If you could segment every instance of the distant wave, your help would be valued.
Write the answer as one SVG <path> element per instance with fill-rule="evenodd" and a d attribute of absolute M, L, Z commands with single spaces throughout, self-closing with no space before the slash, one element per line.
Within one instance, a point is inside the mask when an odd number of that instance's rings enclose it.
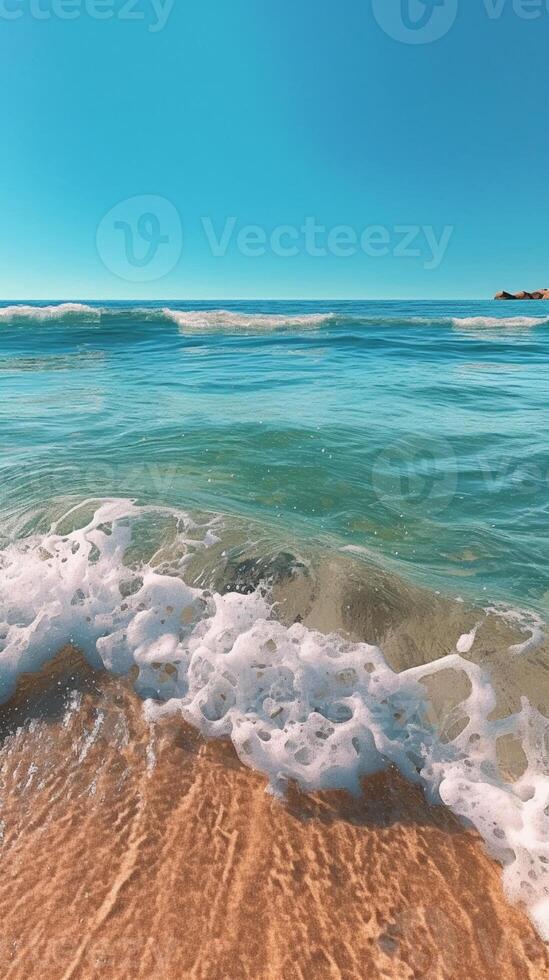
<path fill-rule="evenodd" d="M 101 310 L 84 304 L 68 302 L 67 303 L 55 304 L 45 306 L 21 305 L 12 305 L 5 307 L 0 307 L 0 321 L 13 322 L 21 319 L 38 321 L 53 320 L 74 316 L 97 317 L 101 314 Z"/>
<path fill-rule="evenodd" d="M 384 326 L 452 326 L 458 328 L 519 328 L 532 327 L 549 324 L 549 317 L 472 317 L 428 316 L 393 315 L 389 316 L 354 313 L 341 313 L 335 312 L 293 315 L 252 313 L 244 313 L 224 310 L 202 311 L 182 311 L 164 308 L 162 312 L 166 318 L 173 320 L 183 332 L 207 330 L 262 331 L 281 329 L 317 329 L 327 325 Z"/>
<path fill-rule="evenodd" d="M 489 317 L 477 316 L 479 317 L 451 318 L 452 324 L 457 327 L 478 329 L 487 328 L 497 328 L 501 327 L 510 328 L 529 328 L 549 324 L 549 317 L 533 317 L 521 316 L 498 318 L 500 317 Z"/>
<path fill-rule="evenodd" d="M 182 331 L 194 331 L 218 329 L 226 329 L 238 331 L 274 330 L 284 328 L 316 328 L 340 319 L 336 313 L 324 313 L 295 315 L 275 314 L 245 313 L 234 311 L 219 310 L 205 311 L 182 311 L 164 308 L 162 312 L 169 319 L 175 321 Z"/>
<path fill-rule="evenodd" d="M 289 328 L 316 328 L 340 318 L 333 312 L 291 315 L 268 313 L 251 313 L 223 310 L 190 310 L 184 311 L 170 308 L 130 306 L 126 307 L 92 306 L 75 302 L 43 306 L 25 304 L 0 307 L 0 322 L 15 323 L 22 320 L 39 322 L 60 320 L 81 321 L 109 319 L 127 319 L 134 317 L 147 321 L 161 321 L 175 323 L 182 332 L 194 332 L 218 330 L 255 332 Z"/>
<path fill-rule="evenodd" d="M 75 302 L 65 302 L 48 305 L 14 304 L 0 308 L 0 323 L 62 321 L 66 323 L 93 322 L 98 324 L 105 320 L 139 321 L 175 324 L 182 333 L 218 332 L 249 333 L 290 330 L 317 330 L 327 326 L 346 326 L 363 327 L 402 326 L 406 327 L 431 326 L 452 327 L 458 329 L 521 329 L 537 327 L 549 324 L 549 316 L 519 316 L 505 317 L 483 316 L 464 317 L 440 316 L 366 314 L 340 311 L 291 313 L 249 312 L 222 309 L 198 310 L 181 310 L 169 307 L 111 306 L 96 306 Z"/>

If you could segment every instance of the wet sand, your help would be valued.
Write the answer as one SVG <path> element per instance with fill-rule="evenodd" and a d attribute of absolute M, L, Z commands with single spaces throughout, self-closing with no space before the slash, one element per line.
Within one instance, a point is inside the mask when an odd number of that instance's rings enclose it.
<path fill-rule="evenodd" d="M 265 778 L 243 767 L 228 744 L 206 741 L 175 718 L 150 729 L 144 720 L 142 705 L 126 682 L 92 672 L 76 653 L 67 651 L 38 676 L 23 678 L 12 701 L 1 709 L 0 786 L 0 956 L 5 980 L 92 978 L 195 978 L 203 980 L 254 978 L 466 978 L 541 978 L 549 975 L 549 954 L 525 915 L 505 902 L 499 868 L 485 856 L 481 840 L 440 807 L 429 807 L 418 790 L 392 771 L 366 781 L 360 801 L 338 792 L 305 797 L 294 790 L 285 805 L 265 792 Z"/>

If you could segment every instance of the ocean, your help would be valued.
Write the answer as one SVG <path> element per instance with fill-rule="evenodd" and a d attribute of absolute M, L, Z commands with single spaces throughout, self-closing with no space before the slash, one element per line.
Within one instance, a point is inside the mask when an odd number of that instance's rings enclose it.
<path fill-rule="evenodd" d="M 464 302 L 27 302 L 20 300 L 0 305 L 0 696 L 7 701 L 22 673 L 38 669 L 68 643 L 81 650 L 93 666 L 132 677 L 150 722 L 175 711 L 206 736 L 230 738 L 243 762 L 267 775 L 273 792 L 282 795 L 293 779 L 304 789 L 359 789 L 363 778 L 391 765 L 482 835 L 489 854 L 500 863 L 509 900 L 525 905 L 542 938 L 549 939 L 549 646 L 546 633 L 549 608 L 549 303 Z"/>

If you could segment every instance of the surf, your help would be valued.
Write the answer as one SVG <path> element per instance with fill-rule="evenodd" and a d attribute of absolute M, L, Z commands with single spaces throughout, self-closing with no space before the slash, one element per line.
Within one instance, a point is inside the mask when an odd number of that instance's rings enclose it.
<path fill-rule="evenodd" d="M 143 521 L 154 516 L 154 508 L 141 508 L 129 500 L 99 501 L 88 520 L 91 503 L 64 515 L 46 532 L 15 541 L 0 552 L 0 686 L 2 701 L 10 698 L 20 674 L 38 670 L 68 644 L 82 651 L 92 666 L 122 676 L 131 675 L 150 724 L 167 714 L 177 714 L 205 736 L 230 739 L 243 763 L 267 775 L 272 792 L 283 795 L 293 780 L 304 790 L 343 789 L 357 794 L 364 778 L 395 765 L 408 780 L 421 785 L 430 800 L 442 804 L 479 831 L 491 856 L 502 864 L 505 888 L 511 901 L 523 903 L 543 938 L 549 938 L 549 777 L 546 770 L 547 732 L 544 718 L 524 696 L 519 710 L 505 717 L 493 717 L 498 699 L 489 670 L 466 659 L 477 633 L 465 636 L 442 659 L 395 673 L 376 644 L 352 641 L 338 633 L 325 634 L 297 622 L 289 626 L 280 621 L 266 581 L 244 592 L 218 592 L 187 582 L 190 557 L 214 547 L 223 535 L 218 518 L 199 523 L 188 514 L 177 513 L 177 547 L 171 562 L 161 553 L 149 560 L 129 560 Z M 441 729 L 428 688 L 449 673 L 462 678 L 466 690 Z M 518 739 L 525 760 L 520 774 L 502 775 L 497 744 L 504 738 Z"/>
<path fill-rule="evenodd" d="M 358 332 L 377 327 L 446 327 L 475 330 L 520 329 L 541 327 L 549 325 L 549 316 L 456 316 L 440 314 L 418 315 L 387 313 L 358 312 L 335 308 L 321 311 L 278 312 L 275 305 L 271 310 L 254 311 L 244 308 L 240 309 L 210 308 L 192 308 L 192 304 L 186 303 L 183 308 L 157 303 L 144 306 L 102 303 L 92 304 L 71 301 L 44 305 L 24 303 L 16 303 L 0 306 L 0 326 L 43 324 L 66 326 L 90 323 L 105 325 L 115 322 L 128 325 L 135 321 L 168 326 L 175 325 L 181 333 L 197 334 L 204 333 L 263 333 L 299 330 L 353 329 Z"/>

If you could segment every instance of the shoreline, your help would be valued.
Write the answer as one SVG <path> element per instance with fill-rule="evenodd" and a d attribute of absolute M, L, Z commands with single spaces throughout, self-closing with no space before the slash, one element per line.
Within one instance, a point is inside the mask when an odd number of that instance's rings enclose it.
<path fill-rule="evenodd" d="M 541 978 L 549 967 L 549 952 L 524 913 L 506 903 L 499 866 L 486 856 L 481 839 L 441 806 L 429 806 L 420 791 L 393 770 L 366 779 L 362 799 L 341 792 L 302 794 L 293 787 L 285 804 L 265 792 L 266 778 L 242 765 L 228 742 L 207 740 L 174 717 L 148 728 L 141 703 L 127 681 L 93 671 L 76 651 L 65 650 L 38 674 L 22 676 L 15 695 L 4 707 L 0 755 L 4 803 L 2 812 L 4 873 L 0 887 L 1 943 L 6 977 L 87 978 L 230 977 L 413 977 Z"/>

